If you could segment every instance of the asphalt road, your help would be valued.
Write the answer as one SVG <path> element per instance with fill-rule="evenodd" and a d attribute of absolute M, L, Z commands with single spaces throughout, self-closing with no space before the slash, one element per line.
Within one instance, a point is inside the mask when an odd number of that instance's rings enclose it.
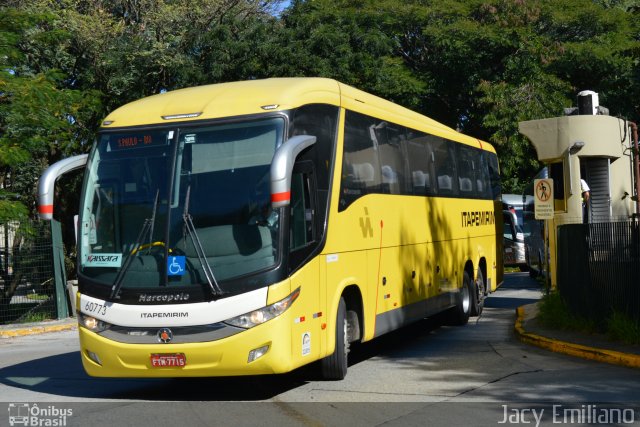
<path fill-rule="evenodd" d="M 575 417 L 566 424 L 587 424 L 594 421 L 594 416 L 619 416 L 640 425 L 640 370 L 602 364 L 557 354 L 522 344 L 513 335 L 515 308 L 535 301 L 541 296 L 537 286 L 525 273 L 511 273 L 501 288 L 488 299 L 482 316 L 463 327 L 446 327 L 428 319 L 355 348 L 352 353 L 347 379 L 336 382 L 317 381 L 313 369 L 305 368 L 287 375 L 254 377 L 163 380 L 89 378 L 81 368 L 76 331 L 53 333 L 0 340 L 0 403 L 0 425 L 10 425 L 10 416 L 23 415 L 25 411 L 40 425 L 155 425 L 307 426 L 432 425 L 495 425 L 504 422 L 556 425 L 565 420 L 567 413 Z"/>

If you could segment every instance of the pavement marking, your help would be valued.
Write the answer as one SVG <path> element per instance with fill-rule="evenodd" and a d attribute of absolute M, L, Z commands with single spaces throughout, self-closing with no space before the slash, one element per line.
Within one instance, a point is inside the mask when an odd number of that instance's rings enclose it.
<path fill-rule="evenodd" d="M 31 387 L 36 386 L 50 379 L 49 377 L 6 377 L 6 380 L 10 381 L 14 383 L 22 385 Z"/>

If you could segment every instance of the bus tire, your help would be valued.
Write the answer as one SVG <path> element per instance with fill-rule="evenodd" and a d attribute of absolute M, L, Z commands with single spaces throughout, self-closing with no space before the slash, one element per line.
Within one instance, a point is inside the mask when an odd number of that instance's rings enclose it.
<path fill-rule="evenodd" d="M 338 310 L 336 318 L 336 343 L 334 353 L 321 360 L 321 374 L 323 379 L 328 380 L 342 380 L 346 376 L 348 364 L 349 342 L 348 338 L 349 334 L 347 316 L 346 304 L 343 298 L 341 298 L 338 306 Z"/>
<path fill-rule="evenodd" d="M 476 283 L 475 281 L 473 296 L 474 296 L 471 313 L 471 316 L 481 316 L 484 306 L 484 301 L 486 294 L 486 290 L 483 275 L 481 269 L 478 269 Z"/>
<path fill-rule="evenodd" d="M 460 291 L 457 295 L 457 305 L 450 309 L 448 316 L 449 324 L 457 326 L 462 326 L 468 323 L 469 318 L 471 314 L 472 306 L 474 299 L 475 287 L 467 271 L 465 271 L 463 278 L 463 285 Z"/>

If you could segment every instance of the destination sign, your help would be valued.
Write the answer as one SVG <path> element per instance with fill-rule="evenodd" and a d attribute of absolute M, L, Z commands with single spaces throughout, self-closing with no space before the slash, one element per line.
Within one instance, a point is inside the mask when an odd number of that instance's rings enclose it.
<path fill-rule="evenodd" d="M 167 131 L 161 131 L 159 132 L 147 132 L 119 134 L 109 134 L 109 146 L 111 151 L 124 150 L 139 148 L 168 145 Z"/>

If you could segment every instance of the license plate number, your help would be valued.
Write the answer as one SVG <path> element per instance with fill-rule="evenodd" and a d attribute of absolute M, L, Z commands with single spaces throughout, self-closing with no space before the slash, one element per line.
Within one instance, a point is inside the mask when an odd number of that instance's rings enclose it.
<path fill-rule="evenodd" d="M 174 367 L 182 367 L 186 366 L 186 358 L 185 354 L 181 353 L 177 353 L 173 354 L 151 354 L 150 358 L 151 362 L 151 367 L 155 368 Z"/>

